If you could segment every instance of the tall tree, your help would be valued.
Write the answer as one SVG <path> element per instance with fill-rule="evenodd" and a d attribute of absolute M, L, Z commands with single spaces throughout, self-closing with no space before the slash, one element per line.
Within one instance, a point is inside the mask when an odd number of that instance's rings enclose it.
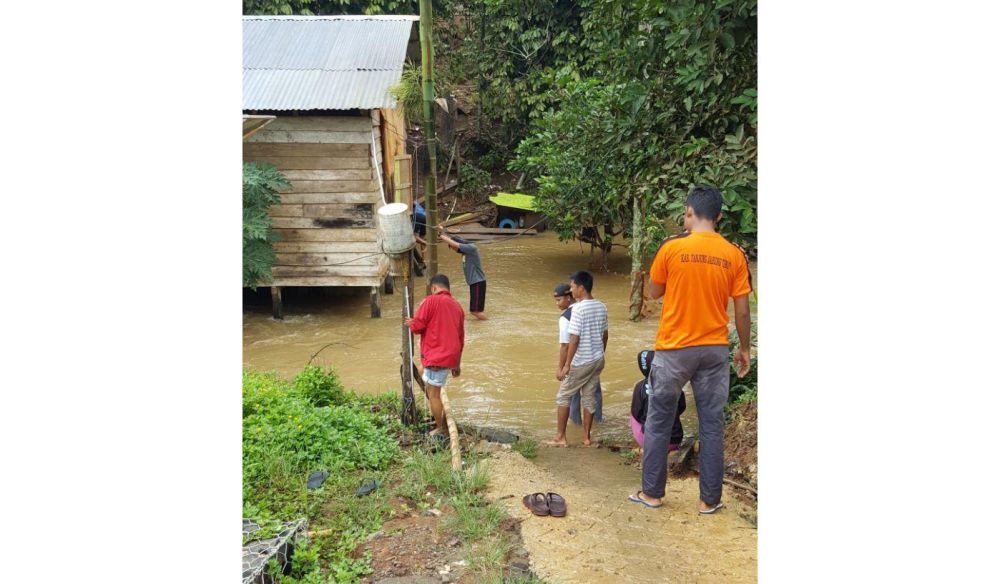
<path fill-rule="evenodd" d="M 697 183 L 713 184 L 723 193 L 725 218 L 719 231 L 756 254 L 756 0 L 690 0 L 660 1 L 588 0 L 581 42 L 588 54 L 584 67 L 568 62 L 550 77 L 554 82 L 544 98 L 553 106 L 532 125 L 532 134 L 520 143 L 513 168 L 529 172 L 536 180 L 540 205 L 553 219 L 561 238 L 593 236 L 598 225 L 608 226 L 604 233 L 623 233 L 632 240 L 633 271 L 669 230 L 676 227 L 687 191 Z M 597 241 L 605 250 L 607 241 Z"/>

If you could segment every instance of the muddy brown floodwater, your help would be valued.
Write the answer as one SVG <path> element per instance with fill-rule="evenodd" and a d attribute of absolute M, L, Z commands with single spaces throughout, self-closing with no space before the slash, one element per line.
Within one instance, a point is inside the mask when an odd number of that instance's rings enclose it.
<path fill-rule="evenodd" d="M 739 503 L 725 487 L 724 499 L 731 508 L 709 518 L 697 515 L 698 478 L 670 480 L 663 509 L 649 510 L 625 499 L 640 486 L 639 472 L 607 449 L 579 449 L 583 431 L 571 423 L 567 436 L 573 449 L 541 448 L 533 461 L 501 449 L 491 461 L 491 496 L 504 502 L 513 516 L 524 520 L 522 532 L 533 570 L 553 582 L 575 582 L 651 584 L 665 582 L 755 582 L 756 571 L 756 530 L 738 516 Z M 543 440 L 554 433 L 559 314 L 551 290 L 573 271 L 590 267 L 589 246 L 559 242 L 553 232 L 479 246 L 488 280 L 487 321 L 466 320 L 466 345 L 460 378 L 448 380 L 447 390 L 458 422 L 502 428 Z M 271 319 L 269 303 L 244 305 L 244 365 L 292 377 L 325 345 L 313 363 L 335 366 L 346 386 L 360 392 L 399 391 L 401 292 L 384 298 L 382 319 L 369 318 L 368 290 L 333 290 L 332 294 L 286 299 L 284 323 Z M 629 259 L 617 247 L 606 272 L 595 270 L 594 296 L 609 307 L 609 342 L 603 379 L 605 422 L 594 426 L 594 439 L 629 440 L 628 420 L 632 386 L 641 378 L 635 354 L 654 345 L 657 318 L 635 323 L 628 321 Z M 569 516 L 559 519 L 533 517 L 520 503 L 522 495 L 537 491 L 558 491 L 568 500 Z M 458 254 L 442 248 L 439 254 L 440 270 L 451 278 L 453 293 L 467 311 L 468 295 Z M 694 401 L 687 386 L 688 406 L 684 419 L 686 434 L 697 430 Z M 417 279 L 417 302 L 422 298 L 426 279 Z"/>
<path fill-rule="evenodd" d="M 554 433 L 558 354 L 557 320 L 560 314 L 551 295 L 553 287 L 577 269 L 590 269 L 590 248 L 575 242 L 559 242 L 555 233 L 548 231 L 536 236 L 527 236 L 480 246 L 488 287 L 486 311 L 490 319 L 482 322 L 468 317 L 461 377 L 448 379 L 447 391 L 459 422 L 507 428 L 539 439 Z M 286 299 L 284 323 L 271 318 L 269 304 L 244 305 L 243 333 L 244 365 L 263 370 L 274 370 L 284 377 L 293 377 L 318 350 L 331 343 L 312 361 L 316 364 L 335 366 L 346 387 L 362 392 L 399 391 L 401 291 L 383 298 L 382 319 L 370 319 L 367 290 L 358 290 L 329 298 L 319 294 L 304 299 Z M 657 325 L 655 317 L 638 323 L 628 321 L 629 261 L 623 250 L 616 248 L 609 260 L 610 272 L 595 270 L 594 296 L 606 304 L 609 312 L 609 343 L 602 380 L 605 422 L 594 426 L 594 439 L 627 436 L 631 390 L 640 377 L 635 354 L 653 346 Z M 469 290 L 463 279 L 460 255 L 443 247 L 439 252 L 439 269 L 451 279 L 454 297 L 468 310 Z M 685 418 L 686 432 L 694 429 L 697 420 L 690 394 Z M 570 423 L 569 440 L 579 442 L 583 433 Z M 426 279 L 417 279 L 416 302 L 423 298 Z"/>

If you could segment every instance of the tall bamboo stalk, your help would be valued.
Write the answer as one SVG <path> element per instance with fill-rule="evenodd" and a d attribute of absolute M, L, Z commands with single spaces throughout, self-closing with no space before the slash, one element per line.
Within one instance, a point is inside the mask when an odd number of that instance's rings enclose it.
<path fill-rule="evenodd" d="M 432 276 L 438 273 L 438 260 L 437 247 L 438 243 L 436 185 L 437 159 L 437 142 L 434 125 L 433 107 L 434 101 L 433 68 L 433 17 L 431 0 L 420 0 L 420 13 L 419 34 L 421 49 L 421 61 L 423 84 L 424 135 L 428 150 L 430 169 L 425 177 L 424 186 L 428 241 L 428 273 Z"/>

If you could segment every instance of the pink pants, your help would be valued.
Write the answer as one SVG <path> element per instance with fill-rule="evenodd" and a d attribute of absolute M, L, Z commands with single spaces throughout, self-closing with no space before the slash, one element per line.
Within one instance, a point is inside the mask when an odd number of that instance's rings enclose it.
<path fill-rule="evenodd" d="M 644 448 L 644 436 L 641 424 L 634 417 L 630 415 L 629 420 L 629 424 L 634 438 L 640 448 Z M 679 449 L 679 444 L 669 444 L 667 452 L 675 451 Z"/>

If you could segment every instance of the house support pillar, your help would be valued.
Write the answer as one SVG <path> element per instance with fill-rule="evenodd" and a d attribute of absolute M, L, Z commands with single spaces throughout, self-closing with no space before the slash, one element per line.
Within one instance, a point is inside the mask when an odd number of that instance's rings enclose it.
<path fill-rule="evenodd" d="M 381 293 L 380 286 L 372 286 L 371 289 L 370 296 L 371 318 L 381 318 Z"/>
<path fill-rule="evenodd" d="M 272 310 L 273 318 L 279 320 L 283 320 L 283 306 L 281 294 L 281 287 L 273 286 L 270 287 L 272 303 Z"/>

